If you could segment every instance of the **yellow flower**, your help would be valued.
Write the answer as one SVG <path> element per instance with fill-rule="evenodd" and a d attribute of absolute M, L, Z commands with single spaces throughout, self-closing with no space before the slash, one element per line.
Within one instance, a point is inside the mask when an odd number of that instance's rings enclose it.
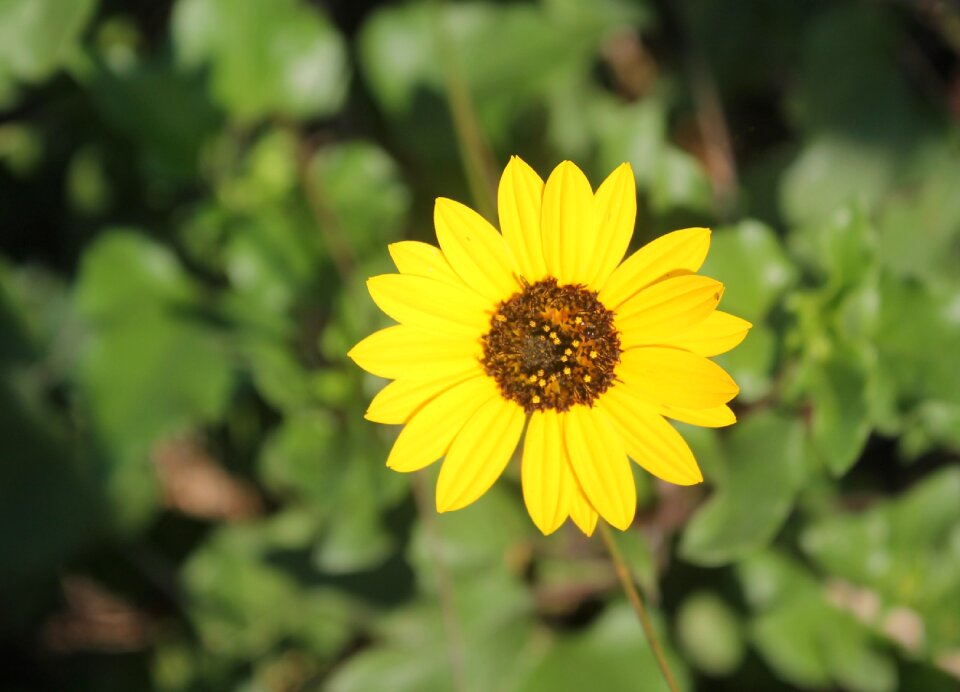
<path fill-rule="evenodd" d="M 444 456 L 436 491 L 437 510 L 443 512 L 464 508 L 484 494 L 504 471 L 526 429 L 521 461 L 522 494 L 531 519 L 545 535 L 554 531 L 569 517 L 589 536 L 599 516 L 620 530 L 629 527 L 636 512 L 636 489 L 628 457 L 658 478 L 685 486 L 703 479 L 688 445 L 664 417 L 715 428 L 736 422 L 727 404 L 739 391 L 729 375 L 707 358 L 737 346 L 752 325 L 716 308 L 724 289 L 720 282 L 696 274 L 707 254 L 711 231 L 703 228 L 682 229 L 654 240 L 621 263 L 633 233 L 636 211 L 636 184 L 629 164 L 620 165 L 594 193 L 584 174 L 570 161 L 556 166 L 546 183 L 524 162 L 514 156 L 503 173 L 497 194 L 502 235 L 470 208 L 443 197 L 435 202 L 435 226 L 440 248 L 409 240 L 388 247 L 399 272 L 370 278 L 367 286 L 376 305 L 400 324 L 375 332 L 348 353 L 366 371 L 393 380 L 374 397 L 365 417 L 379 423 L 404 425 L 389 455 L 387 466 L 402 473 L 420 470 Z"/>

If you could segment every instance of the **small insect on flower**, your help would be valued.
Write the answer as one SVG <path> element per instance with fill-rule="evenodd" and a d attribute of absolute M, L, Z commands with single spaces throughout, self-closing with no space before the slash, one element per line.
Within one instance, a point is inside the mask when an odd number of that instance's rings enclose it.
<path fill-rule="evenodd" d="M 581 170 L 568 161 L 556 166 L 546 183 L 522 160 L 513 156 L 502 175 L 498 195 L 500 232 L 470 208 L 449 199 L 437 199 L 434 218 L 439 247 L 408 240 L 388 246 L 399 273 L 372 277 L 367 284 L 374 302 L 399 324 L 373 333 L 348 353 L 360 367 L 392 381 L 373 400 L 365 416 L 374 422 L 404 425 L 388 457 L 387 466 L 402 473 L 419 470 L 444 457 L 436 490 L 437 510 L 443 512 L 464 508 L 485 493 L 503 472 L 526 430 L 521 459 L 522 496 L 534 524 L 547 535 L 569 518 L 590 536 L 599 516 L 616 528 L 627 529 L 636 512 L 636 488 L 628 457 L 655 476 L 675 484 L 692 485 L 703 477 L 687 444 L 666 418 L 707 427 L 730 426 L 736 419 L 727 404 L 739 392 L 736 383 L 710 357 L 730 350 L 743 340 L 751 324 L 717 309 L 724 288 L 718 281 L 696 274 L 708 252 L 711 231 L 695 227 L 663 235 L 623 260 L 633 233 L 636 213 L 636 183 L 628 163 L 616 168 L 595 193 Z"/>

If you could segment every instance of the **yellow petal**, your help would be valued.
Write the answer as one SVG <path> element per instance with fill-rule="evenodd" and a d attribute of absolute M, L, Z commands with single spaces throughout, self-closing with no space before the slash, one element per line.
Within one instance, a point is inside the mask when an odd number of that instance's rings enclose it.
<path fill-rule="evenodd" d="M 462 508 L 472 503 L 487 491 L 499 477 L 508 463 L 519 441 L 523 428 L 525 416 L 523 409 L 515 403 L 498 396 L 484 402 L 469 419 L 453 441 L 442 465 L 436 488 L 436 504 L 438 512 L 446 512 Z"/>
<path fill-rule="evenodd" d="M 682 485 L 691 485 L 701 482 L 703 478 L 689 446 L 675 429 L 649 405 L 632 396 L 623 387 L 613 386 L 599 400 L 597 406 L 607 412 L 623 442 L 628 455 L 642 467 L 655 476 L 671 483 Z"/>
<path fill-rule="evenodd" d="M 697 426 L 714 428 L 725 427 L 733 424 L 737 421 L 735 414 L 728 406 L 724 405 L 711 408 L 699 409 L 684 408 L 661 405 L 657 407 L 660 414 L 669 418 Z"/>
<path fill-rule="evenodd" d="M 654 240 L 638 250 L 613 271 L 606 283 L 599 292 L 600 301 L 610 309 L 615 309 L 638 291 L 664 275 L 677 270 L 696 272 L 702 264 L 709 250 L 710 230 L 705 228 L 690 228 L 666 234 Z"/>
<path fill-rule="evenodd" d="M 365 414 L 365 418 L 374 422 L 389 424 L 403 424 L 424 404 L 455 384 L 482 372 L 476 362 L 465 366 L 462 370 L 424 378 L 402 378 L 389 383 L 373 398 Z"/>
<path fill-rule="evenodd" d="M 623 351 L 616 375 L 635 395 L 655 405 L 667 405 L 690 408 L 712 408 L 726 403 L 736 396 L 739 390 L 732 378 L 719 366 L 702 356 L 680 349 L 661 347 L 642 347 Z"/>
<path fill-rule="evenodd" d="M 524 444 L 521 468 L 521 476 L 524 501 L 531 519 L 544 535 L 552 534 L 564 521 L 569 513 L 569 505 L 576 483 L 569 467 L 565 452 L 559 414 L 551 410 L 532 413 L 527 429 Z"/>
<path fill-rule="evenodd" d="M 595 198 L 594 218 L 595 228 L 593 243 L 589 257 L 591 261 L 590 271 L 585 283 L 594 286 L 602 286 L 622 259 L 629 245 L 635 227 L 637 190 L 633 170 L 628 163 L 623 163 L 608 176 L 598 189 Z"/>
<path fill-rule="evenodd" d="M 571 498 L 570 515 L 574 522 L 587 537 L 592 536 L 598 520 L 598 515 L 578 484 L 575 483 L 575 489 Z"/>
<path fill-rule="evenodd" d="M 636 488 L 631 469 L 624 450 L 623 443 L 604 410 L 577 405 L 573 407 L 562 416 L 568 454 L 575 476 L 594 509 L 610 524 L 622 530 L 628 528 L 634 517 L 636 509 Z"/>
<path fill-rule="evenodd" d="M 752 326 L 750 322 L 725 312 L 715 311 L 704 320 L 670 339 L 669 344 L 686 349 L 704 356 L 715 356 L 731 350 L 743 341 Z"/>
<path fill-rule="evenodd" d="M 403 325 L 396 325 L 375 332 L 361 341 L 346 354 L 363 369 L 378 376 L 390 379 L 403 378 L 423 378 L 464 370 L 472 363 L 476 363 L 482 352 L 480 339 L 467 337 L 442 335 Z"/>
<path fill-rule="evenodd" d="M 440 249 L 432 245 L 417 241 L 401 241 L 388 245 L 388 250 L 399 272 L 406 274 L 424 276 L 442 281 L 459 285 L 463 283 L 459 277 L 450 266 Z"/>
<path fill-rule="evenodd" d="M 537 173 L 518 157 L 513 156 L 502 173 L 498 191 L 498 208 L 501 231 L 522 276 L 531 283 L 544 278 L 547 274 L 541 239 L 541 211 L 544 183 Z"/>
<path fill-rule="evenodd" d="M 468 207 L 450 199 L 438 198 L 435 203 L 434 218 L 437 237 L 446 259 L 466 284 L 494 303 L 504 300 L 521 288 L 514 277 L 511 255 L 502 236 L 480 215 Z"/>
<path fill-rule="evenodd" d="M 593 211 L 594 201 L 592 189 L 587 179 L 580 169 L 570 161 L 564 161 L 555 168 L 546 182 L 543 198 L 541 222 L 541 232 L 546 266 L 549 273 L 557 278 L 560 284 L 583 283 L 588 279 L 593 241 Z"/>
<path fill-rule="evenodd" d="M 467 421 L 484 403 L 500 396 L 492 379 L 484 375 L 462 381 L 449 388 L 418 410 L 401 431 L 388 457 L 387 466 L 399 472 L 410 472 L 423 468 L 437 460 L 446 453 L 451 443 Z"/>
<path fill-rule="evenodd" d="M 666 279 L 649 286 L 626 301 L 615 311 L 615 324 L 621 335 L 621 348 L 626 349 L 641 345 L 673 344 L 677 333 L 689 331 L 691 327 L 704 321 L 715 309 L 723 292 L 723 284 L 713 279 L 697 275 L 686 275 Z"/>
<path fill-rule="evenodd" d="M 398 322 L 442 334 L 459 335 L 478 338 L 489 330 L 491 313 L 494 307 L 493 303 L 462 285 L 458 286 L 422 276 L 401 274 L 387 274 L 373 277 L 367 280 L 367 287 L 374 301 L 383 312 Z"/>

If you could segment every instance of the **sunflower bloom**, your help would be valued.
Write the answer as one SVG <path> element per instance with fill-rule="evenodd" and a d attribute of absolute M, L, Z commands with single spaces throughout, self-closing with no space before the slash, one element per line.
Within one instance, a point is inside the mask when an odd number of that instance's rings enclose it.
<path fill-rule="evenodd" d="M 355 346 L 348 355 L 364 370 L 392 381 L 376 395 L 365 416 L 373 422 L 403 425 L 386 463 L 400 473 L 419 470 L 443 458 L 435 495 L 439 513 L 463 508 L 482 496 L 504 471 L 526 430 L 521 456 L 522 492 L 531 519 L 544 534 L 551 534 L 569 517 L 588 536 L 600 517 L 621 531 L 630 525 L 636 512 L 636 488 L 629 459 L 660 479 L 683 486 L 702 482 L 702 474 L 687 444 L 666 418 L 711 428 L 736 422 L 727 403 L 739 392 L 734 380 L 708 357 L 728 351 L 743 340 L 751 324 L 717 309 L 724 288 L 720 282 L 696 274 L 709 250 L 710 230 L 692 228 L 665 234 L 623 260 L 635 226 L 636 184 L 628 163 L 617 168 L 594 193 L 582 171 L 569 161 L 556 166 L 546 183 L 522 160 L 514 156 L 504 170 L 497 195 L 501 233 L 470 208 L 443 197 L 436 201 L 434 220 L 439 247 L 407 240 L 388 246 L 399 273 L 375 276 L 366 283 L 376 305 L 399 324 L 374 333 Z"/>

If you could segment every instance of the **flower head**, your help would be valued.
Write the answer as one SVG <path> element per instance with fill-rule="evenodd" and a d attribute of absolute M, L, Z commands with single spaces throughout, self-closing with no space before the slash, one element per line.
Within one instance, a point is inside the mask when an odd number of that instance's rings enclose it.
<path fill-rule="evenodd" d="M 532 520 L 545 535 L 554 531 L 569 517 L 589 536 L 600 517 L 621 530 L 631 525 L 636 509 L 636 489 L 629 458 L 657 477 L 684 486 L 703 480 L 689 447 L 665 418 L 716 428 L 736 422 L 727 404 L 739 391 L 731 377 L 708 358 L 733 348 L 746 336 L 750 323 L 716 309 L 724 288 L 719 282 L 696 274 L 708 252 L 710 231 L 701 227 L 677 231 L 654 240 L 621 263 L 633 233 L 636 211 L 636 185 L 629 164 L 620 165 L 594 193 L 584 174 L 570 161 L 556 166 L 546 183 L 521 158 L 513 157 L 502 175 L 498 195 L 500 233 L 470 208 L 443 197 L 436 201 L 435 226 L 440 248 L 409 240 L 388 247 L 399 273 L 372 277 L 367 284 L 376 305 L 399 323 L 364 338 L 348 354 L 366 371 L 393 380 L 374 398 L 365 417 L 378 423 L 404 424 L 386 463 L 402 473 L 421 469 L 444 457 L 436 492 L 437 511 L 457 510 L 477 500 L 501 475 L 525 432 L 520 471 L 524 500 Z"/>

